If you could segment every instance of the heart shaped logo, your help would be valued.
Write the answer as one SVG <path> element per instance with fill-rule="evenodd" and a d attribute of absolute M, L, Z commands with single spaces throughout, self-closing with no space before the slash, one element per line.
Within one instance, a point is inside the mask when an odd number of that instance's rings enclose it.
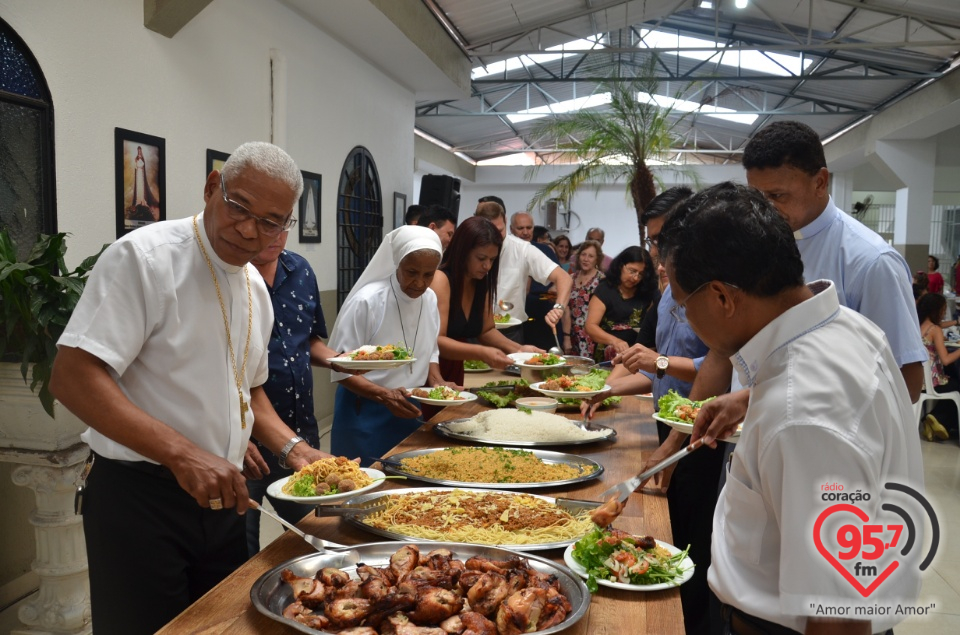
<path fill-rule="evenodd" d="M 821 528 L 828 517 L 835 513 L 842 512 L 849 512 L 860 518 L 863 523 L 869 522 L 869 516 L 862 510 L 852 505 L 846 504 L 836 504 L 827 508 L 818 516 L 814 528 L 814 541 L 817 549 L 822 556 L 865 598 L 872 594 L 887 578 L 892 572 L 898 568 L 900 563 L 894 559 L 873 581 L 869 586 L 864 587 L 857 578 L 846 569 L 843 565 L 824 545 L 821 538 Z"/>

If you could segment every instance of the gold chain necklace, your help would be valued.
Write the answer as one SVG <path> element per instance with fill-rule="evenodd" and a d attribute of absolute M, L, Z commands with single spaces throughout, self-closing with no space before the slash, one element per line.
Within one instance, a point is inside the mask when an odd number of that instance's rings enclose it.
<path fill-rule="evenodd" d="M 239 399 L 240 406 L 241 428 L 246 429 L 245 415 L 249 408 L 243 396 L 242 381 L 247 363 L 252 327 L 252 297 L 250 283 L 249 271 L 245 265 L 243 269 L 245 274 L 248 304 L 248 319 L 246 339 L 241 367 L 238 372 L 227 313 L 213 264 L 208 255 L 200 236 L 197 221 L 199 214 L 193 217 L 193 227 L 195 236 L 209 271 L 213 279 L 226 333 L 227 343 Z"/>

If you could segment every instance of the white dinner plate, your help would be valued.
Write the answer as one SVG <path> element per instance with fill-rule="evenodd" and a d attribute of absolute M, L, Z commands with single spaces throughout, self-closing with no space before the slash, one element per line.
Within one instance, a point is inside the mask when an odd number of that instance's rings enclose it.
<path fill-rule="evenodd" d="M 498 330 L 509 328 L 521 324 L 521 322 L 519 319 L 511 317 L 510 319 L 505 322 L 495 322 L 495 328 Z"/>
<path fill-rule="evenodd" d="M 695 565 L 689 555 L 678 565 L 684 571 L 681 578 L 673 582 L 645 585 L 641 585 L 616 582 L 600 578 L 596 578 L 598 585 L 622 590 L 635 591 L 654 591 L 670 589 L 688 581 L 693 575 Z M 585 579 L 589 577 L 585 568 L 575 560 L 572 555 L 574 545 L 570 544 L 565 550 L 563 555 L 565 564 L 575 573 Z M 670 544 L 657 540 L 657 544 L 667 549 L 672 554 L 678 554 L 681 550 Z"/>
<path fill-rule="evenodd" d="M 529 368 L 541 370 L 553 368 L 563 368 L 566 364 L 566 360 L 563 356 L 558 356 L 561 361 L 556 364 L 547 365 L 541 364 L 528 364 L 527 361 L 534 357 L 541 355 L 541 353 L 520 352 L 516 353 L 512 353 L 507 355 L 519 368 Z"/>
<path fill-rule="evenodd" d="M 382 471 L 371 468 L 359 468 L 374 480 L 370 485 L 348 492 L 323 496 L 303 497 L 289 495 L 282 491 L 282 487 L 292 476 L 281 479 L 270 484 L 267 489 L 267 494 L 279 500 L 290 501 L 310 505 L 319 505 L 330 504 L 344 501 L 360 494 L 374 490 L 382 485 L 385 475 Z"/>
<path fill-rule="evenodd" d="M 645 393 L 643 394 L 639 394 L 635 395 L 639 400 L 644 401 L 652 402 L 653 401 L 653 397 L 652 393 Z"/>
<path fill-rule="evenodd" d="M 475 394 L 465 391 L 460 391 L 459 394 L 460 399 L 433 399 L 425 397 L 419 397 L 412 394 L 412 391 L 408 390 L 408 394 L 411 398 L 426 404 L 443 407 L 452 406 L 456 406 L 466 404 L 476 400 L 478 398 Z"/>
<path fill-rule="evenodd" d="M 693 424 L 683 422 L 673 421 L 662 417 L 657 413 L 655 413 L 651 416 L 657 421 L 664 423 L 673 428 L 679 431 L 687 434 L 691 434 L 694 428 Z M 740 437 L 742 426 L 727 439 L 719 439 L 722 441 L 736 443 Z"/>
<path fill-rule="evenodd" d="M 576 391 L 554 390 L 545 389 L 541 387 L 545 382 L 538 382 L 530 385 L 530 388 L 546 395 L 556 398 L 568 398 L 577 399 L 579 398 L 586 399 L 611 390 L 610 386 L 605 384 L 602 389 L 591 391 Z"/>
<path fill-rule="evenodd" d="M 944 342 L 945 346 L 948 347 L 952 348 L 956 348 L 960 347 L 960 341 L 949 341 L 949 340 Z"/>
<path fill-rule="evenodd" d="M 327 361 L 347 369 L 360 370 L 378 370 L 394 368 L 410 364 L 416 361 L 416 358 L 410 358 L 398 360 L 353 360 L 348 357 L 337 357 L 333 358 L 328 358 Z"/>

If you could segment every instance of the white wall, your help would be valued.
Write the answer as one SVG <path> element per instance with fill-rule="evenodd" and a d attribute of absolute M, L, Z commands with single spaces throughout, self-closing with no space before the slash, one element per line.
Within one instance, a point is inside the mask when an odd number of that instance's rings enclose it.
<path fill-rule="evenodd" d="M 286 61 L 285 146 L 302 169 L 322 174 L 322 244 L 300 245 L 293 234 L 287 246 L 305 255 L 317 272 L 321 290 L 335 288 L 335 191 L 345 157 L 356 144 L 371 150 L 380 174 L 387 220 L 392 218 L 392 192 L 409 191 L 413 162 L 414 95 L 275 0 L 221 0 L 212 3 L 170 40 L 143 27 L 143 3 L 138 0 L 99 0 L 95 2 L 37 2 L 30 0 L 0 0 L 0 14 L 30 46 L 45 75 L 54 100 L 59 230 L 72 233 L 67 264 L 72 265 L 115 238 L 114 126 L 165 137 L 167 218 L 181 218 L 201 210 L 206 148 L 229 152 L 246 140 L 271 140 L 270 97 L 270 50 L 278 49 Z"/>
<path fill-rule="evenodd" d="M 580 243 L 589 227 L 601 227 L 605 232 L 604 252 L 612 257 L 628 246 L 639 244 L 639 229 L 635 211 L 628 197 L 625 183 L 603 185 L 596 191 L 591 187 L 586 187 L 572 199 L 570 208 L 573 212 L 567 233 L 573 243 Z M 476 167 L 476 182 L 461 180 L 461 193 L 460 220 L 471 216 L 479 198 L 486 195 L 497 195 L 505 201 L 508 215 L 525 209 L 538 187 L 537 183 L 545 183 L 557 178 L 573 168 L 569 166 L 561 167 L 544 167 L 536 174 L 536 184 L 527 180 L 525 167 Z M 727 180 L 746 182 L 741 165 L 730 166 L 697 166 L 696 173 L 702 188 Z M 680 183 L 689 182 L 676 172 L 657 170 L 666 188 Z M 545 214 L 536 209 L 533 214 L 536 224 L 545 224 Z M 419 180 L 423 173 L 417 172 L 415 189 L 418 196 Z"/>

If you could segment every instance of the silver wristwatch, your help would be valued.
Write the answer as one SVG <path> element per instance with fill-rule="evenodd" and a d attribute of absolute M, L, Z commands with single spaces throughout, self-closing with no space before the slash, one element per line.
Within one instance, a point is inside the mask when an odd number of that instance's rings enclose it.
<path fill-rule="evenodd" d="M 563 312 L 565 308 L 563 304 L 557 303 L 555 303 L 552 308 L 557 309 Z"/>
<path fill-rule="evenodd" d="M 305 440 L 297 435 L 287 442 L 283 448 L 282 448 L 278 457 L 278 461 L 281 468 L 290 469 L 286 461 L 293 448 L 299 443 Z"/>

